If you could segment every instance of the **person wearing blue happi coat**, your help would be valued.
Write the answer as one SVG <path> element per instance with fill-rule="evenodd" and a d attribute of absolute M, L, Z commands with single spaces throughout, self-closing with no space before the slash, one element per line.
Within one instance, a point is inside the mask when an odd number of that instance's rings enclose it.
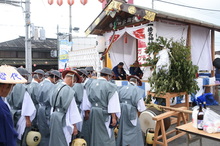
<path fill-rule="evenodd" d="M 6 99 L 5 99 L 12 89 L 15 83 L 23 83 L 27 82 L 15 69 L 14 67 L 3 65 L 4 66 L 0 66 L 0 146 L 16 146 L 17 137 L 18 135 L 15 129 L 14 130 L 14 126 L 11 113 L 9 107 L 6 103 Z"/>

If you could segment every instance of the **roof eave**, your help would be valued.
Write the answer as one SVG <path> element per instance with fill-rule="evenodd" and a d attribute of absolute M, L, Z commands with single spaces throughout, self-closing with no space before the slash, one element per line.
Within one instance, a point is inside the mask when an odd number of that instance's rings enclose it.
<path fill-rule="evenodd" d="M 210 23 L 196 19 L 183 16 L 169 13 L 157 10 L 152 9 L 145 7 L 134 5 L 125 3 L 121 4 L 124 5 L 121 7 L 125 7 L 134 6 L 135 8 L 153 12 L 156 13 L 156 19 L 164 19 L 162 18 L 169 20 L 173 20 L 188 24 L 196 25 L 209 28 L 214 30 L 216 31 L 220 31 L 220 26 Z M 96 18 L 91 24 L 85 31 L 86 35 L 92 34 L 99 35 L 103 34 L 105 31 L 101 29 L 100 30 L 96 28 L 99 24 L 99 23 L 103 23 L 101 22 L 106 20 L 103 19 L 107 18 L 106 10 L 107 8 L 111 3 L 109 3 Z M 123 12 L 127 12 L 126 11 L 122 9 L 119 13 Z"/>

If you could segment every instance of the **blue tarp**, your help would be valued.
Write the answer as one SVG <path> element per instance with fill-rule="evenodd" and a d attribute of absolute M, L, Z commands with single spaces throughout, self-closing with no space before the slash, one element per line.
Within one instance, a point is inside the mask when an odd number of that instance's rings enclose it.
<path fill-rule="evenodd" d="M 197 101 L 195 98 L 194 101 L 195 102 L 198 104 L 199 103 L 203 103 L 205 100 L 207 106 L 208 105 L 218 105 L 218 103 L 214 98 L 213 94 L 211 93 L 204 93 L 204 94 L 198 97 L 197 96 Z"/>

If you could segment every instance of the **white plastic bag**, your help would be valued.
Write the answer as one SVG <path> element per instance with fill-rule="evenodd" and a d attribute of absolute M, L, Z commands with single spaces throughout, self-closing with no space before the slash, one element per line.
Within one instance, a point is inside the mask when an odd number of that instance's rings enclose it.
<path fill-rule="evenodd" d="M 193 106 L 192 119 L 193 127 L 197 128 L 197 118 L 199 106 L 195 106 L 194 108 Z"/>
<path fill-rule="evenodd" d="M 156 73 L 157 73 L 161 70 L 165 70 L 167 74 L 169 72 L 169 68 L 171 63 L 170 62 L 168 51 L 170 50 L 165 48 L 160 51 L 159 52 L 157 56 L 158 58 L 159 56 L 159 59 L 157 63 L 156 64 Z"/>
<path fill-rule="evenodd" d="M 210 109 L 206 109 L 204 116 L 203 125 L 203 130 L 208 133 L 213 133 L 220 132 L 220 115 L 215 112 L 214 111 Z"/>

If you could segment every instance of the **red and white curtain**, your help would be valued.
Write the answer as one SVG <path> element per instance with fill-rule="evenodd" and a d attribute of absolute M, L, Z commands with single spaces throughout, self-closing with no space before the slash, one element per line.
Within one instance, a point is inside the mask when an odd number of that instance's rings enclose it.
<path fill-rule="evenodd" d="M 112 63 L 113 66 L 117 65 L 120 62 L 124 62 L 124 66 L 125 70 L 129 70 L 130 65 L 132 65 L 136 59 L 136 56 L 137 52 L 135 48 L 136 48 L 136 39 L 138 39 L 144 41 L 145 41 L 144 29 L 146 26 L 144 25 L 140 25 L 142 26 L 134 27 L 127 27 L 124 29 L 116 31 L 114 35 L 114 42 L 109 52 L 110 52 L 110 56 Z M 108 32 L 110 33 L 105 33 L 104 35 L 106 43 L 106 48 L 108 47 L 112 38 L 113 32 Z"/>
<path fill-rule="evenodd" d="M 124 62 L 126 66 L 129 66 L 126 68 L 130 68 L 128 67 L 133 64 L 133 62 L 137 59 L 141 62 L 144 63 L 145 57 L 146 59 L 146 54 L 144 54 L 145 47 L 142 42 L 145 42 L 145 29 L 148 25 L 141 25 L 139 26 L 129 27 L 125 27 L 124 29 L 116 31 L 115 33 L 114 42 L 109 52 L 110 52 L 110 57 L 112 61 L 112 65 L 114 66 L 118 64 L 118 62 Z M 187 35 L 187 26 L 185 25 L 178 25 L 170 24 L 162 22 L 154 22 L 153 24 L 156 29 L 157 35 L 158 36 L 162 36 L 164 37 L 171 38 L 172 36 L 176 37 L 173 39 L 177 40 L 180 40 L 181 38 L 186 39 Z M 106 44 L 106 48 L 108 47 L 112 36 L 113 32 L 109 32 L 104 34 Z M 143 48 L 138 48 L 138 53 L 136 50 L 136 38 L 140 42 L 138 43 L 143 45 L 139 46 Z M 138 58 L 135 57 L 137 57 L 137 52 L 138 54 Z"/>
<path fill-rule="evenodd" d="M 116 31 L 115 33 L 114 42 L 111 49 L 110 50 L 110 57 L 112 61 L 112 65 L 114 66 L 118 64 L 120 62 L 124 62 L 125 66 L 129 67 L 135 61 L 137 56 L 136 47 L 136 39 L 143 44 L 143 40 L 145 43 L 145 36 L 144 29 L 148 26 L 146 25 L 139 25 L 141 26 L 133 27 L 125 27 L 124 29 Z M 202 27 L 192 26 L 191 29 L 191 48 L 192 60 L 193 64 L 197 65 L 199 66 L 199 70 L 211 70 L 212 66 L 211 52 L 211 48 L 210 41 L 211 41 L 210 34 L 210 30 L 206 28 Z M 170 39 L 172 38 L 174 41 L 178 41 L 182 39 L 185 40 L 187 39 L 188 25 L 171 21 L 162 21 L 158 22 L 153 22 L 153 24 L 156 29 L 157 38 L 159 36 L 161 36 Z M 104 34 L 106 44 L 106 48 L 108 47 L 112 36 L 113 32 L 109 32 Z M 144 59 L 146 56 L 143 52 L 141 57 L 139 53 L 138 55 L 138 59 L 142 57 L 142 62 L 141 60 L 142 64 Z M 143 55 L 145 55 L 145 57 L 144 58 Z"/>

